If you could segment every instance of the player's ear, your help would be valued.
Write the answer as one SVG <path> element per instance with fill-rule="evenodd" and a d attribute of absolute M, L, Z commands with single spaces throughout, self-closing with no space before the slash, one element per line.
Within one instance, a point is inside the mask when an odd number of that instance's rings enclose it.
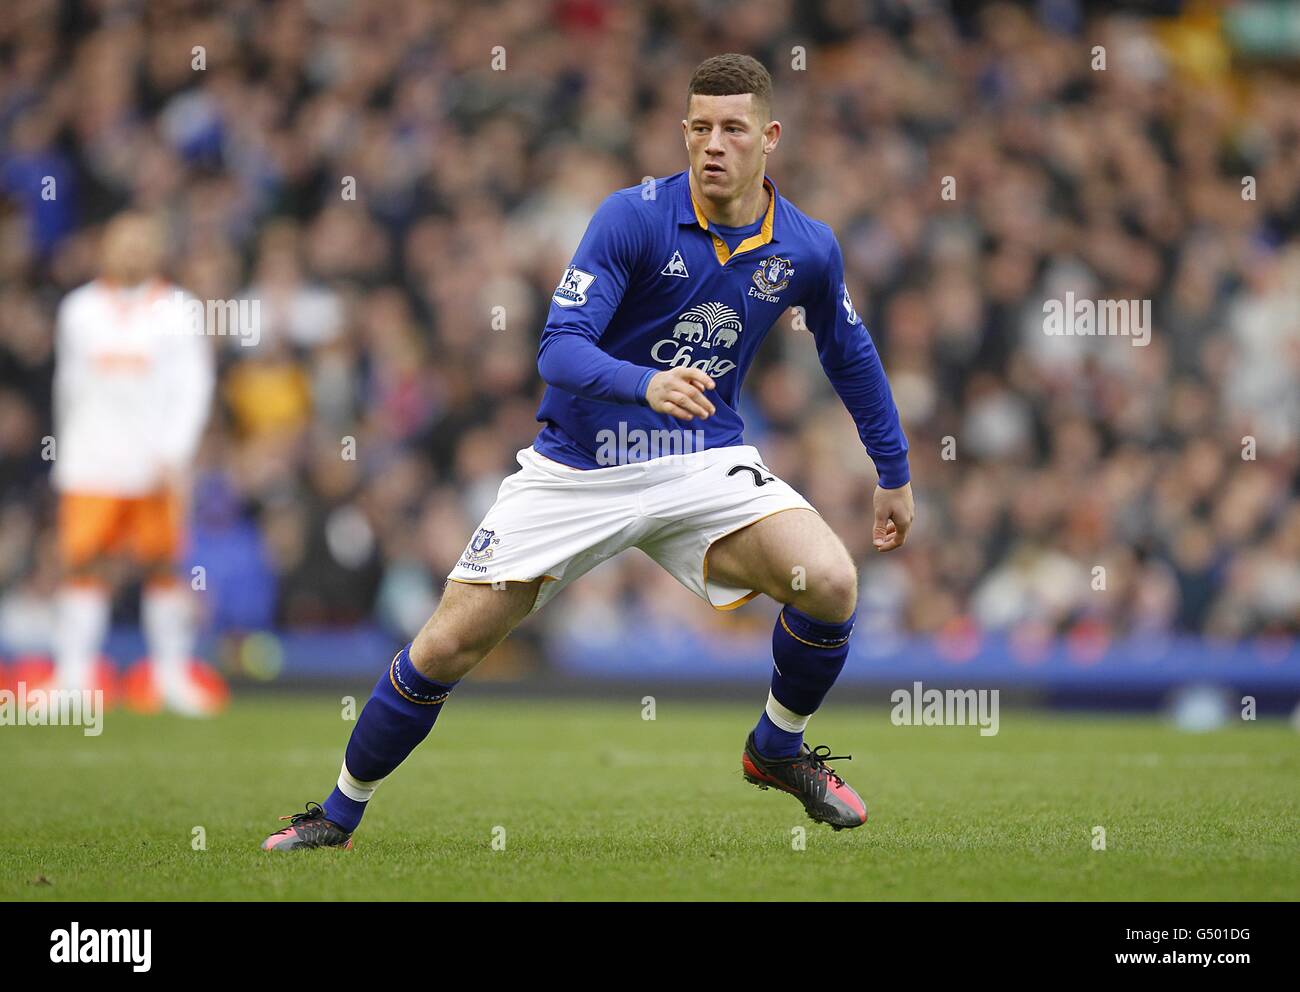
<path fill-rule="evenodd" d="M 782 127 L 779 121 L 772 120 L 763 128 L 764 142 L 764 152 L 768 154 L 772 153 L 776 148 L 779 143 Z"/>

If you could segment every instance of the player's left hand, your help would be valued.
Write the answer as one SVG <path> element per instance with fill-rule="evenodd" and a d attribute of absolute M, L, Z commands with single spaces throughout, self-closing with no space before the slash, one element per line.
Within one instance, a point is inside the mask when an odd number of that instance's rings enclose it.
<path fill-rule="evenodd" d="M 899 488 L 887 490 L 877 486 L 873 499 L 874 513 L 873 544 L 876 550 L 882 552 L 892 551 L 904 544 L 914 518 L 914 505 L 910 482 Z"/>

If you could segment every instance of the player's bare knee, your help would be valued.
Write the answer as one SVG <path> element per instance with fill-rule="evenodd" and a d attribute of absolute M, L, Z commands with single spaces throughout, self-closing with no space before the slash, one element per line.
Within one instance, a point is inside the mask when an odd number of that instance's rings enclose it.
<path fill-rule="evenodd" d="M 856 570 L 851 560 L 846 559 L 809 571 L 807 584 L 793 600 L 793 605 L 804 613 L 829 623 L 840 623 L 852 616 L 857 607 L 858 581 Z"/>
<path fill-rule="evenodd" d="M 472 669 L 487 653 L 492 645 L 484 643 L 481 638 L 467 635 L 453 623 L 441 622 L 436 613 L 414 639 L 410 652 L 411 661 L 418 672 L 427 678 L 441 682 L 455 681 Z"/>
<path fill-rule="evenodd" d="M 441 605 L 414 638 L 410 651 L 410 658 L 416 670 L 426 677 L 438 681 L 447 681 L 457 679 L 462 669 L 472 668 L 475 662 L 466 639 L 460 636 L 455 616 L 444 610 Z"/>
<path fill-rule="evenodd" d="M 497 645 L 530 610 L 540 584 L 539 580 L 534 583 L 508 583 L 499 587 L 449 582 L 437 610 L 415 638 L 410 651 L 411 660 L 418 672 L 435 681 L 453 681 L 468 673 Z"/>

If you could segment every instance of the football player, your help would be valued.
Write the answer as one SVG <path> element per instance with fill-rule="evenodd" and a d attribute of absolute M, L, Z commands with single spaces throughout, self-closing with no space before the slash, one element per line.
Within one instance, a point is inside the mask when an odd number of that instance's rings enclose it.
<path fill-rule="evenodd" d="M 853 306 L 835 234 L 782 197 L 765 169 L 780 140 L 782 125 L 772 118 L 770 74 L 757 60 L 744 55 L 721 55 L 701 63 L 690 82 L 683 132 L 688 170 L 610 195 L 599 208 L 555 291 L 539 348 L 538 369 L 548 385 L 537 416 L 544 426 L 531 446 L 518 452 L 519 471 L 508 477 L 449 578 L 444 597 L 421 633 L 392 659 L 354 727 L 335 790 L 262 842 L 265 849 L 347 847 L 376 788 L 429 733 L 456 684 L 518 623 L 595 565 L 631 547 L 640 548 L 716 610 L 734 610 L 762 592 L 781 605 L 773 626 L 773 675 L 765 706 L 742 748 L 742 771 L 748 782 L 794 794 L 812 819 L 840 830 L 865 824 L 868 810 L 859 794 L 829 765 L 829 747 L 806 745 L 802 734 L 845 664 L 856 613 L 858 580 L 854 563 L 841 541 L 807 500 L 766 466 L 759 450 L 745 443 L 739 408 L 741 384 L 767 331 L 788 307 L 803 307 L 824 372 L 853 418 L 880 480 L 874 495 L 873 545 L 881 553 L 902 547 L 913 519 L 907 444 L 877 351 Z"/>

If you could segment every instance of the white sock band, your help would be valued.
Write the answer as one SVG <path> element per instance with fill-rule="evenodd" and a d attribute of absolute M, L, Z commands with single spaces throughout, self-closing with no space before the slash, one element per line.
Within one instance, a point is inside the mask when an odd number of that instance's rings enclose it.
<path fill-rule="evenodd" d="M 148 650 L 156 673 L 163 679 L 183 679 L 187 672 L 193 647 L 193 626 L 192 603 L 189 590 L 181 584 L 147 585 L 142 597 L 141 618 Z"/>
<path fill-rule="evenodd" d="M 350 775 L 345 763 L 341 769 L 337 785 L 340 792 L 349 799 L 359 802 L 368 802 L 375 792 L 382 779 L 370 782 L 363 782 Z"/>
<path fill-rule="evenodd" d="M 59 685 L 71 688 L 91 687 L 93 679 L 93 670 L 107 632 L 110 617 L 111 605 L 107 589 L 96 585 L 69 585 L 60 589 L 57 599 L 56 628 L 52 644 L 56 667 L 56 679 Z"/>
<path fill-rule="evenodd" d="M 782 730 L 792 733 L 802 733 L 810 720 L 810 715 L 804 715 L 798 714 L 781 704 L 769 690 L 769 695 L 765 710 L 768 717 L 772 723 Z"/>

